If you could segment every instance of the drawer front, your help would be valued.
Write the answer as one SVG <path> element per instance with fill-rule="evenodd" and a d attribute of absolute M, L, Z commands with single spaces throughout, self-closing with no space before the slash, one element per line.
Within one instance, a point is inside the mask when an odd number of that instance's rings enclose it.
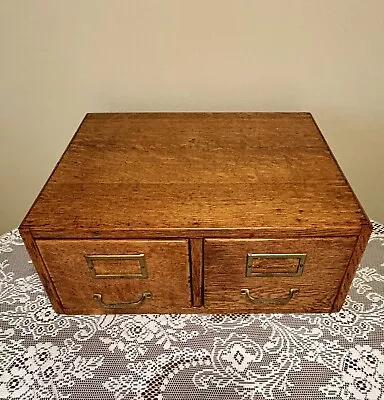
<path fill-rule="evenodd" d="M 356 242 L 356 237 L 344 238 L 260 239 L 241 240 L 237 239 L 206 239 L 204 246 L 204 303 L 207 311 L 226 312 L 330 312 Z"/>
<path fill-rule="evenodd" d="M 66 313 L 147 313 L 170 312 L 191 306 L 191 299 L 189 279 L 189 267 L 188 244 L 187 240 L 39 240 L 36 242 Z"/>

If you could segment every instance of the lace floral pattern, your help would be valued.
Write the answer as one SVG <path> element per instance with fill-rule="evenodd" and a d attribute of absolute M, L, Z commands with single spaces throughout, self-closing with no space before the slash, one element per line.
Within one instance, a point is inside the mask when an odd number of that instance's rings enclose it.
<path fill-rule="evenodd" d="M 131 399 L 135 400 L 174 399 L 224 399 L 232 400 L 287 399 L 305 399 L 384 400 L 384 226 L 374 222 L 374 231 L 342 311 L 336 314 L 170 315 L 126 315 L 68 316 L 56 314 L 53 310 L 16 229 L 0 238 L 0 399 Z"/>

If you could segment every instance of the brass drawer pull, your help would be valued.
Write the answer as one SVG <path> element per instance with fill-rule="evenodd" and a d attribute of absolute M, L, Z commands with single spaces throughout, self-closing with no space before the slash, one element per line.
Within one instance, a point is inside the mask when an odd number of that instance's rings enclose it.
<path fill-rule="evenodd" d="M 249 289 L 241 289 L 241 294 L 245 295 L 248 299 L 249 301 L 253 303 L 274 304 L 286 304 L 292 299 L 294 295 L 299 293 L 299 289 L 295 288 L 291 288 L 287 297 L 283 298 L 270 298 L 272 299 L 266 298 L 255 298 L 250 295 Z"/>
<path fill-rule="evenodd" d="M 102 307 L 110 309 L 131 308 L 135 308 L 139 306 L 143 303 L 145 299 L 151 299 L 152 297 L 152 293 L 150 292 L 144 292 L 139 300 L 135 302 L 123 303 L 105 303 L 102 299 L 102 294 L 96 293 L 93 296 L 94 299 L 99 302 Z"/>
<path fill-rule="evenodd" d="M 262 254 L 248 253 L 246 259 L 246 276 L 249 277 L 298 277 L 302 275 L 304 268 L 307 254 Z M 257 272 L 253 267 L 253 259 L 299 259 L 297 269 L 295 272 Z"/>

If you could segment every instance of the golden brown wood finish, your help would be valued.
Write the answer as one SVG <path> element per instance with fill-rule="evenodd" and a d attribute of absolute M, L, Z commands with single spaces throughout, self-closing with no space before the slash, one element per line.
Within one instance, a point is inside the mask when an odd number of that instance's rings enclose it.
<path fill-rule="evenodd" d="M 29 230 L 25 229 L 20 229 L 20 234 L 22 237 L 33 263 L 42 283 L 50 299 L 52 305 L 55 311 L 59 313 L 63 313 L 63 307 L 60 300 L 55 287 L 52 281 L 48 271 L 45 265 L 35 241 Z"/>
<path fill-rule="evenodd" d="M 344 237 L 346 238 L 263 240 L 235 240 L 209 239 L 205 241 L 204 251 L 205 291 L 205 307 L 207 311 L 216 310 L 231 312 L 330 312 L 356 242 L 357 237 Z M 246 253 L 306 253 L 307 257 L 303 273 L 300 277 L 246 277 Z M 301 291 L 286 304 L 252 304 L 240 291 L 244 288 L 248 289 L 253 296 L 258 298 L 279 299 L 286 297 L 290 290 L 296 288 Z"/>
<path fill-rule="evenodd" d="M 170 237 L 177 231 L 189 237 L 202 237 L 201 232 L 224 230 L 226 235 L 232 235 L 240 229 L 256 232 L 259 237 L 266 234 L 271 237 L 278 232 L 300 231 L 312 235 L 319 235 L 331 229 L 338 234 L 360 232 L 362 211 L 342 174 L 334 161 L 310 115 L 306 113 L 285 113 L 145 114 L 88 114 L 41 195 L 22 224 L 32 229 L 36 237 L 95 237 L 112 238 L 139 237 L 148 230 L 156 233 L 156 237 Z M 197 228 L 200 236 L 192 236 Z"/>
<path fill-rule="evenodd" d="M 187 308 L 191 307 L 189 280 L 188 244 L 186 240 L 164 241 L 128 241 L 124 240 L 116 241 L 108 241 L 100 240 L 96 241 L 48 240 L 37 240 L 37 245 L 46 264 L 50 266 L 50 275 L 63 305 L 63 310 L 73 313 L 81 309 L 90 313 L 119 313 L 164 312 L 169 310 Z M 85 259 L 85 255 L 128 255 L 145 253 L 148 269 L 148 279 L 103 278 L 99 279 L 92 277 Z M 146 299 L 139 307 L 126 309 L 124 307 L 112 310 L 100 306 L 92 295 L 99 292 L 106 303 L 124 303 L 137 301 L 144 292 L 152 292 L 152 299 Z"/>
<path fill-rule="evenodd" d="M 285 231 L 269 227 L 250 227 L 246 228 L 198 229 L 172 228 L 156 229 L 152 230 L 148 228 L 134 231 L 116 230 L 109 236 L 104 232 L 94 229 L 88 231 L 85 227 L 78 230 L 78 234 L 74 236 L 74 232 L 66 232 L 64 231 L 59 234 L 55 229 L 51 230 L 49 227 L 33 229 L 29 229 L 36 239 L 54 239 L 58 238 L 67 239 L 91 239 L 95 238 L 100 239 L 155 239 L 196 238 L 210 238 L 286 238 L 313 237 L 332 237 L 345 235 L 345 227 L 332 227 L 327 230 L 326 227 L 316 230 L 317 234 L 313 234 L 313 230 L 308 226 L 302 229 L 296 228 Z M 352 226 L 349 232 L 352 235 L 358 235 L 362 230 Z"/>
<path fill-rule="evenodd" d="M 337 296 L 333 305 L 333 311 L 335 312 L 340 310 L 348 293 L 348 291 L 354 277 L 360 261 L 362 257 L 372 231 L 372 225 L 370 222 L 369 225 L 363 225 L 361 233 L 357 241 L 344 276 L 338 292 Z"/>
<path fill-rule="evenodd" d="M 191 273 L 192 304 L 195 307 L 200 307 L 204 304 L 203 301 L 203 239 L 191 239 L 190 242 Z"/>
<path fill-rule="evenodd" d="M 305 248 L 310 249 L 309 270 L 299 280 L 301 292 L 285 305 L 277 307 L 279 311 L 328 311 L 340 309 L 370 232 L 369 221 L 312 117 L 310 113 L 131 113 L 127 114 L 87 114 L 56 167 L 20 227 L 27 247 L 56 309 L 68 313 L 131 312 L 233 312 L 276 311 L 275 306 L 250 307 L 243 295 L 239 303 L 232 290 L 244 282 L 244 270 L 238 268 L 238 252 L 252 243 L 258 243 L 260 252 Z M 102 310 L 90 296 L 92 291 L 105 289 L 104 301 L 128 302 L 145 289 L 144 281 L 91 279 L 83 257 L 86 250 L 124 251 L 125 245 L 139 252 L 141 245 L 158 259 L 155 277 L 148 278 L 149 287 L 155 292 L 152 300 L 146 299 L 137 310 Z M 262 278 L 264 296 L 285 296 L 294 278 Z M 123 262 L 106 263 L 99 262 L 97 267 L 109 271 L 118 270 L 123 273 L 135 267 Z M 249 290 L 254 297 L 262 288 L 255 283 Z M 225 308 L 220 303 L 220 289 L 224 298 Z M 223 260 L 222 269 L 218 270 L 217 260 Z M 228 273 L 232 261 L 235 274 Z M 204 306 L 204 294 L 208 302 Z M 207 239 L 230 239 L 225 241 Z"/>
<path fill-rule="evenodd" d="M 339 232 L 358 233 L 360 229 L 359 214 L 349 212 L 355 199 L 347 187 L 338 187 L 328 186 L 325 182 L 306 188 L 301 185 L 291 184 L 289 188 L 283 185 L 275 184 L 264 185 L 258 191 L 258 185 L 240 184 L 224 185 L 216 184 L 174 185 L 170 184 L 144 185 L 105 184 L 101 185 L 85 184 L 75 184 L 47 186 L 42 198 L 41 205 L 35 207 L 39 214 L 34 224 L 45 227 L 59 236 L 58 228 L 71 237 L 89 237 L 89 230 L 97 231 L 105 238 L 124 237 L 128 234 L 138 237 L 138 231 L 154 230 L 169 238 L 169 230 L 188 231 L 198 229 L 201 238 L 201 231 L 214 230 L 235 231 L 237 237 L 239 228 L 256 231 L 257 236 L 273 235 L 278 231 L 299 230 L 301 226 L 309 228 L 313 236 L 318 234 L 318 227 L 324 228 L 324 224 L 332 225 L 332 229 Z M 45 201 L 46 195 L 49 201 Z"/>

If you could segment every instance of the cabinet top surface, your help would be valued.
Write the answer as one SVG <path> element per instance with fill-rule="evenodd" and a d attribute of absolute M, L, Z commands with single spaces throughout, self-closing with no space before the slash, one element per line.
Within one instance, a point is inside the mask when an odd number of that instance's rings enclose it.
<path fill-rule="evenodd" d="M 319 233 L 329 230 L 357 233 L 366 218 L 314 121 L 309 113 L 119 113 L 115 114 L 87 114 L 60 161 L 23 222 L 22 227 L 33 229 L 42 234 L 70 237 L 93 235 L 115 236 L 127 232 L 170 232 L 175 230 L 201 232 L 208 230 L 225 231 L 294 231 L 304 233 Z"/>

